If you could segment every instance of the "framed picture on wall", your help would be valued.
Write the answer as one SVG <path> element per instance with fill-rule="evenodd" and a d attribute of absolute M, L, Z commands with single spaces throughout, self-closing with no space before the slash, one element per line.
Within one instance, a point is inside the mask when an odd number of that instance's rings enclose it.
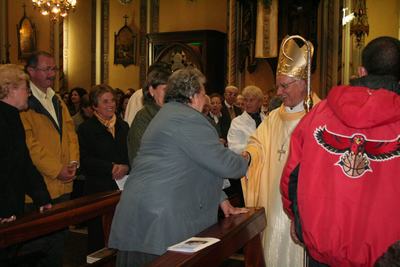
<path fill-rule="evenodd" d="M 27 17 L 24 12 L 24 15 L 17 26 L 18 51 L 18 58 L 23 60 L 28 58 L 36 49 L 36 31 L 35 26 L 28 17 Z"/>
<path fill-rule="evenodd" d="M 125 24 L 115 35 L 114 54 L 114 64 L 121 64 L 125 67 L 129 65 L 136 64 L 136 48 L 137 36 L 131 28 L 127 26 L 126 21 Z"/>

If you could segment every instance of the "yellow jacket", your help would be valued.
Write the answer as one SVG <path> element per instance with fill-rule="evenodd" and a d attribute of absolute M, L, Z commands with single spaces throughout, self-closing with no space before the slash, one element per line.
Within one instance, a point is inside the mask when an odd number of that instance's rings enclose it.
<path fill-rule="evenodd" d="M 56 178 L 63 167 L 71 161 L 79 161 L 79 150 L 78 141 L 73 121 L 65 104 L 60 100 L 58 96 L 53 96 L 53 102 L 61 112 L 58 112 L 61 131 L 54 123 L 39 101 L 34 97 L 30 95 L 29 102 L 29 110 L 19 113 L 24 126 L 26 134 L 26 141 L 33 163 L 42 175 L 44 179 L 52 199 L 56 198 L 72 191 L 72 182 L 65 183 Z"/>

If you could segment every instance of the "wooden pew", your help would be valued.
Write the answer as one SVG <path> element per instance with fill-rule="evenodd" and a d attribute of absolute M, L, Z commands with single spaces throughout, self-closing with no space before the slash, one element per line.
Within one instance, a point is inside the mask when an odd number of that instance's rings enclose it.
<path fill-rule="evenodd" d="M 244 248 L 245 267 L 265 267 L 265 263 L 263 253 L 261 241 L 261 233 L 264 229 L 266 225 L 266 220 L 264 208 L 256 209 L 251 207 L 249 213 L 229 217 L 221 220 L 216 224 L 208 228 L 195 236 L 206 237 L 215 237 L 221 239 L 221 241 L 211 246 L 192 254 L 174 252 L 168 251 L 153 262 L 149 266 L 153 267 L 172 266 L 183 266 L 187 267 L 196 266 L 218 266 L 241 248 Z"/>
<path fill-rule="evenodd" d="M 119 200 L 120 196 L 120 191 L 114 191 L 112 192 L 100 193 L 65 202 L 60 204 L 54 205 L 52 209 L 42 213 L 36 212 L 22 217 L 11 223 L 0 225 L 0 249 L 45 235 L 68 227 L 70 225 L 78 224 L 102 215 L 105 235 L 108 239 L 108 237 L 115 208 Z"/>
<path fill-rule="evenodd" d="M 191 254 L 187 254 L 175 252 L 167 252 L 154 261 L 150 266 L 218 266 L 241 248 L 244 248 L 245 267 L 261 267 L 265 266 L 261 242 L 261 233 L 266 225 L 265 212 L 263 208 L 259 209 L 251 208 L 248 213 L 222 219 L 216 224 L 201 232 L 196 236 L 211 237 L 215 237 L 221 239 L 221 241 L 201 251 Z M 0 225 L 0 249 L 36 238 L 65 228 L 71 225 L 77 224 L 99 216 L 103 216 L 103 222 L 106 238 L 109 235 L 111 223 L 115 208 L 120 198 L 120 191 L 115 191 L 88 196 L 56 205 L 50 210 L 43 213 L 33 213 L 20 218 L 16 221 L 8 224 Z M 115 255 L 99 261 L 89 266 L 115 266 Z"/>

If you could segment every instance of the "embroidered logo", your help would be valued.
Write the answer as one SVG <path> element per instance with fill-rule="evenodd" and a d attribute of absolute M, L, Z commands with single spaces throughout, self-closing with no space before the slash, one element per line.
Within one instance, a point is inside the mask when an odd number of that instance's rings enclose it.
<path fill-rule="evenodd" d="M 314 136 L 318 144 L 322 146 L 327 151 L 332 154 L 341 155 L 336 165 L 341 167 L 345 175 L 351 178 L 360 178 L 364 173 L 373 171 L 370 166 L 370 160 L 375 161 L 387 161 L 400 156 L 400 135 L 392 140 L 375 140 L 367 139 L 365 135 L 358 133 L 356 133 L 351 136 L 346 136 L 330 132 L 325 125 L 317 128 L 314 132 Z"/>

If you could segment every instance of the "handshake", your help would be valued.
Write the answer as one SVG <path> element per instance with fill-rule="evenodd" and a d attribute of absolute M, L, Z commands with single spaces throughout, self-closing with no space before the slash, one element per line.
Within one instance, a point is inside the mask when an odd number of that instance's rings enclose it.
<path fill-rule="evenodd" d="M 249 152 L 245 151 L 244 150 L 241 154 L 242 157 L 247 160 L 248 164 L 249 166 L 251 161 L 251 156 Z"/>

